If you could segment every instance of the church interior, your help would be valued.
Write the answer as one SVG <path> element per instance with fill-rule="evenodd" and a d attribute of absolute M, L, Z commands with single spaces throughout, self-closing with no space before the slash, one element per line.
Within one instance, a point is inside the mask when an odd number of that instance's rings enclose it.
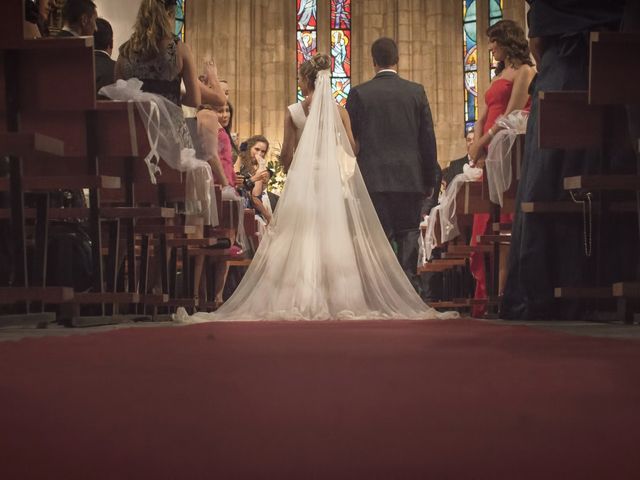
<path fill-rule="evenodd" d="M 0 35 L 0 473 L 6 479 L 233 478 L 636 479 L 640 471 L 634 452 L 640 437 L 640 111 L 633 49 L 640 47 L 640 2 L 625 0 L 429 0 L 5 0 Z M 287 106 L 308 100 L 300 71 L 320 54 L 328 54 L 332 96 L 350 115 L 354 91 L 386 70 L 425 88 L 439 171 L 434 191 L 423 199 L 407 276 L 425 304 L 439 312 L 458 312 L 438 319 L 278 320 L 182 322 L 181 314 L 215 313 L 239 287 L 266 235 L 287 181 Z M 172 33 L 141 59 L 133 57 L 137 31 L 150 37 L 168 26 Z M 397 45 L 398 64 L 376 65 L 371 48 L 382 37 Z M 160 126 L 163 116 L 179 117 L 169 133 Z M 400 263 L 404 246 L 388 237 Z M 132 74 L 139 59 L 149 77 Z"/>

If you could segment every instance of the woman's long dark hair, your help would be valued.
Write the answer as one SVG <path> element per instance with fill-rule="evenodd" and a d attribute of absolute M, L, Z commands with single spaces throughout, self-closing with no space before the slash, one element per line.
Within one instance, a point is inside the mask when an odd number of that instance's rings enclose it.
<path fill-rule="evenodd" d="M 229 121 L 227 126 L 223 127 L 227 134 L 229 138 L 232 148 L 233 152 L 237 158 L 240 152 L 238 148 L 231 135 L 231 131 L 233 119 L 234 110 L 232 104 L 227 99 L 227 103 L 229 110 Z"/>
<path fill-rule="evenodd" d="M 530 56 L 529 44 L 522 28 L 515 22 L 511 20 L 501 20 L 487 29 L 487 35 L 490 41 L 495 41 L 504 49 L 507 56 L 512 62 L 534 66 Z M 506 66 L 504 61 L 499 61 L 496 70 L 496 74 L 500 74 L 504 70 Z"/>

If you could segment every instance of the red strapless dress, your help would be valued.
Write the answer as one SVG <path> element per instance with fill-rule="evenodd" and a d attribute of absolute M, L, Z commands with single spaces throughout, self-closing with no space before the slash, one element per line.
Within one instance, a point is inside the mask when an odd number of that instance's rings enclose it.
<path fill-rule="evenodd" d="M 487 108 L 487 115 L 485 123 L 483 127 L 483 132 L 487 132 L 494 124 L 499 116 L 503 115 L 506 110 L 510 99 L 513 86 L 513 82 L 505 79 L 495 79 L 485 94 L 485 101 Z M 486 274 L 483 254 L 472 253 L 470 260 L 470 269 L 476 281 L 476 286 L 474 298 L 479 299 L 487 298 L 486 283 Z M 475 214 L 470 245 L 474 246 L 478 244 L 477 237 L 486 233 L 490 220 L 490 214 Z M 485 312 L 487 308 L 483 305 L 478 305 L 473 307 L 472 314 L 475 316 L 482 316 Z M 511 222 L 513 218 L 513 214 L 502 214 L 500 220 L 501 223 Z M 529 110 L 531 102 L 530 98 L 525 106 L 525 110 Z"/>

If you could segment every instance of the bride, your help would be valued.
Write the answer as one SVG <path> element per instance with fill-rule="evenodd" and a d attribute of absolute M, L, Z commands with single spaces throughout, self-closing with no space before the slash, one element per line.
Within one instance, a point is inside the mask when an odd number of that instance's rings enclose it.
<path fill-rule="evenodd" d="M 337 105 L 332 96 L 329 69 L 332 61 L 326 54 L 318 54 L 300 67 L 301 88 L 307 99 L 289 107 L 283 160 L 288 172 L 287 181 L 272 220 L 242 281 L 233 295 L 215 313 L 197 313 L 190 318 L 182 308 L 176 315 L 177 320 L 193 322 L 216 320 L 330 320 L 411 319 L 451 318 L 457 316 L 456 312 L 439 313 L 423 303 L 400 266 L 382 229 L 355 160 L 353 138 L 347 113 Z M 289 165 L 286 145 L 288 139 L 292 139 L 293 157 Z"/>

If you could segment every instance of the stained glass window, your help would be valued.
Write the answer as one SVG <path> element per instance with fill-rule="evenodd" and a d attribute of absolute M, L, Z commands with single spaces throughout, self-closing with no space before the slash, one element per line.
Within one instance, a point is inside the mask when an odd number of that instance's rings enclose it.
<path fill-rule="evenodd" d="M 478 115 L 477 82 L 477 60 L 478 56 L 477 47 L 477 39 L 476 34 L 477 30 L 476 15 L 476 0 L 463 0 L 463 64 L 464 86 L 464 105 L 465 133 L 473 127 Z"/>
<path fill-rule="evenodd" d="M 317 52 L 317 0 L 296 0 L 296 11 L 297 33 L 296 37 L 297 45 L 297 69 L 305 61 L 312 58 Z M 298 84 L 297 93 L 297 97 L 299 101 L 304 99 L 300 88 Z"/>
<path fill-rule="evenodd" d="M 186 0 L 177 0 L 175 19 L 175 35 L 179 37 L 184 43 L 185 40 L 185 6 Z"/>
<path fill-rule="evenodd" d="M 344 107 L 350 90 L 351 72 L 351 0 L 331 0 L 330 11 L 331 39 L 331 47 L 332 67 L 331 74 L 333 95 L 337 103 Z"/>
<path fill-rule="evenodd" d="M 503 19 L 503 0 L 489 0 L 489 26 L 493 25 L 499 21 Z M 492 53 L 490 53 L 490 78 L 494 79 L 497 63 Z"/>

